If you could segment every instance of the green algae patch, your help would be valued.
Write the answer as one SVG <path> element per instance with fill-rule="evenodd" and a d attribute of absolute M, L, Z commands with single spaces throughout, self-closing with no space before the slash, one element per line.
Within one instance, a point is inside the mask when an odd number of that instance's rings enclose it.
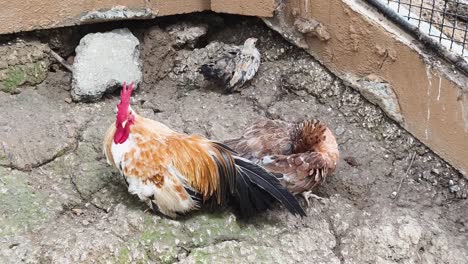
<path fill-rule="evenodd" d="M 0 150 L 0 165 L 6 165 L 10 164 L 10 162 L 6 153 L 1 149 Z"/>
<path fill-rule="evenodd" d="M 196 264 L 208 263 L 210 259 L 211 255 L 211 254 L 208 253 L 201 250 L 196 250 L 196 251 L 192 253 Z"/>
<path fill-rule="evenodd" d="M 50 214 L 48 209 L 45 205 L 47 204 L 47 197 L 43 194 L 37 192 L 28 184 L 25 173 L 0 169 L 0 226 L 0 236 L 16 235 L 27 232 L 34 227 L 40 225 L 50 219 Z"/>
<path fill-rule="evenodd" d="M 196 212 L 182 219 L 172 220 L 156 216 L 152 214 L 145 214 L 143 217 L 143 227 L 141 233 L 137 234 L 120 248 L 119 253 L 115 258 L 117 262 L 124 260 L 122 263 L 137 262 L 141 260 L 142 262 L 171 263 L 177 261 L 180 256 L 187 252 L 191 251 L 190 257 L 197 259 L 197 263 L 209 263 L 213 256 L 213 252 L 206 252 L 204 248 L 224 243 L 224 241 L 230 241 L 235 243 L 258 235 L 251 225 L 243 227 L 239 223 L 235 216 L 229 212 L 223 211 L 209 213 L 203 212 Z M 138 257 L 130 261 L 124 253 L 128 250 L 131 252 L 138 252 Z"/>
<path fill-rule="evenodd" d="M 47 76 L 48 70 L 50 64 L 49 57 L 49 47 L 45 44 L 34 41 L 28 42 L 22 41 L 18 41 L 11 44 L 0 46 L 0 90 L 12 94 L 19 93 L 20 91 L 19 87 L 26 84 L 31 85 L 36 85 L 44 81 Z"/>
<path fill-rule="evenodd" d="M 117 259 L 117 263 L 120 264 L 129 263 L 130 261 L 130 253 L 129 249 L 124 247 L 125 248 L 121 248 L 119 251 Z"/>
<path fill-rule="evenodd" d="M 187 246 L 190 239 L 184 231 L 183 225 L 180 222 L 167 219 L 162 219 L 151 214 L 144 214 L 143 231 L 137 235 L 127 243 L 120 248 L 116 261 L 120 263 L 134 263 L 140 261 L 143 263 L 151 262 L 162 263 L 172 263 L 177 260 L 177 256 L 181 247 Z M 138 259 L 130 261 L 130 253 L 136 251 L 140 252 Z M 124 253 L 128 251 L 128 255 Z"/>
<path fill-rule="evenodd" d="M 236 239 L 245 234 L 243 230 L 239 225 L 235 217 L 231 214 L 227 212 L 216 212 L 214 213 L 204 214 L 188 219 L 185 223 L 185 227 L 191 239 L 191 243 L 196 247 L 205 246 L 216 242 L 220 240 Z"/>
<path fill-rule="evenodd" d="M 37 62 L 35 63 L 30 63 L 22 65 L 11 66 L 5 70 L 3 70 L 1 76 L 4 78 L 0 78 L 0 87 L 3 91 L 14 94 L 19 92 L 18 87 L 25 84 L 34 85 L 41 83 L 45 79 L 47 75 L 47 64 L 44 62 Z"/>
<path fill-rule="evenodd" d="M 5 74 L 6 78 L 3 82 L 3 87 L 4 85 L 3 91 L 11 93 L 16 93 L 16 91 L 17 87 L 25 83 L 26 79 L 26 73 L 19 67 L 12 67 L 7 70 Z"/>

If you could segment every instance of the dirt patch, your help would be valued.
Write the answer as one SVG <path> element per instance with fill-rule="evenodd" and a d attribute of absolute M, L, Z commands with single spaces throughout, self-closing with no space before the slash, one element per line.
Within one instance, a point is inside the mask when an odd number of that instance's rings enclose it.
<path fill-rule="evenodd" d="M 273 262 L 294 263 L 312 262 L 335 263 L 421 262 L 464 263 L 468 257 L 467 185 L 460 174 L 388 118 L 379 108 L 363 99 L 356 91 L 344 84 L 307 54 L 291 45 L 258 20 L 227 16 L 222 18 L 226 25 L 225 29 L 210 28 L 208 36 L 198 44 L 202 46 L 215 41 L 239 45 L 248 37 L 257 36 L 263 60 L 257 75 L 240 93 L 226 95 L 212 87 L 183 87 L 177 80 L 182 77 L 173 71 L 173 58 L 182 53 L 193 53 L 195 48 L 185 47 L 181 50 L 172 48 L 172 40 L 165 31 L 165 24 L 152 29 L 143 24 L 133 29 L 143 33 L 144 82 L 135 95 L 132 107 L 142 115 L 160 121 L 177 130 L 189 133 L 200 133 L 215 139 L 225 139 L 239 136 L 244 128 L 257 119 L 277 118 L 289 121 L 315 117 L 327 123 L 337 136 L 342 154 L 337 171 L 317 193 L 327 198 L 322 202 L 315 202 L 307 209 L 308 217 L 299 220 L 277 208 L 248 222 L 238 222 L 230 211 L 220 213 L 197 212 L 177 222 L 143 212 L 145 207 L 137 198 L 128 194 L 120 177 L 105 163 L 100 144 L 106 128 L 113 122 L 117 96 L 108 95 L 106 99 L 92 104 L 67 103 L 69 75 L 60 71 L 49 73 L 44 83 L 14 96 L 0 92 L 0 113 L 10 113 L 0 119 L 0 144 L 8 140 L 7 149 L 0 147 L 0 196 L 2 200 L 20 193 L 30 207 L 10 202 L 0 204 L 0 259 L 5 263 L 16 261 L 58 263 L 92 263 L 104 260 L 123 263 L 142 262 L 171 263 L 230 263 L 234 260 L 243 263 Z M 39 215 L 48 222 L 29 220 Z M 173 21 L 182 21 L 185 17 L 176 17 Z M 27 142 L 18 147 L 15 142 Z M 8 112 L 13 108 L 24 110 Z M 19 158 L 11 163 L 10 157 Z"/>

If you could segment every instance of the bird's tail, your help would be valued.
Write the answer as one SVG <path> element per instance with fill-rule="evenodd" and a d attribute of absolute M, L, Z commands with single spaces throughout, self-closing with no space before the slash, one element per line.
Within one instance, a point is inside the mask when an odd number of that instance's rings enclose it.
<path fill-rule="evenodd" d="M 236 156 L 234 152 L 228 147 L 219 143 L 216 143 L 218 149 L 225 158 L 226 151 L 231 152 L 229 156 L 234 159 L 235 173 L 235 179 L 229 183 L 229 187 L 231 194 L 239 211 L 241 217 L 246 217 L 251 216 L 256 212 L 263 211 L 270 208 L 272 204 L 276 201 L 280 202 L 290 212 L 295 215 L 304 216 L 306 215 L 296 198 L 284 187 L 276 177 L 261 167 L 244 158 Z"/>
<path fill-rule="evenodd" d="M 204 64 L 200 67 L 200 71 L 205 78 L 208 79 L 215 79 L 220 78 L 221 73 L 220 70 L 221 69 L 216 68 L 216 65 L 214 64 Z"/>

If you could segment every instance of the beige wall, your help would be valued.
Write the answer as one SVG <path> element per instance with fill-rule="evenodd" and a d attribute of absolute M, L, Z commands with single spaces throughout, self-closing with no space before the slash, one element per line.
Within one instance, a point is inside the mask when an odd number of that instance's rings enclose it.
<path fill-rule="evenodd" d="M 174 0 L 170 1 L 158 0 L 149 1 L 141 0 L 103 0 L 99 1 L 73 0 L 54 1 L 50 0 L 38 0 L 18 1 L 0 0 L 0 33 L 10 33 L 14 32 L 79 24 L 87 21 L 81 21 L 81 19 L 87 12 L 99 10 L 108 10 L 116 6 L 125 6 L 136 12 L 144 13 L 147 18 L 156 15 L 160 16 L 205 10 L 209 8 L 209 1 L 203 0 Z"/>
<path fill-rule="evenodd" d="M 256 1 L 246 0 L 227 1 L 221 0 L 102 0 L 98 1 L 86 0 L 64 0 L 60 1 L 46 0 L 32 0 L 22 1 L 0 0 L 0 34 L 39 29 L 73 25 L 103 21 L 103 14 L 114 15 L 113 19 L 124 19 L 125 17 L 116 12 L 109 11 L 113 8 L 120 6 L 127 8 L 126 15 L 134 19 L 140 19 L 202 11 L 212 9 L 217 12 L 233 13 L 247 15 L 267 17 L 272 15 L 274 8 L 274 0 L 260 0 Z M 100 11 L 101 15 L 90 16 L 88 12 L 95 12 Z"/>

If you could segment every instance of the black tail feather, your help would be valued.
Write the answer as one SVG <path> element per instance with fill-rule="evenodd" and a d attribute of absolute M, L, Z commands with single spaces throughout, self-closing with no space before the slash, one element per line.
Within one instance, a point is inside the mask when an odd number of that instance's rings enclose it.
<path fill-rule="evenodd" d="M 244 158 L 236 156 L 235 151 L 223 144 L 218 142 L 212 142 L 214 147 L 220 152 L 220 156 L 214 155 L 213 156 L 218 168 L 220 179 L 220 188 L 225 191 L 220 196 L 222 204 L 216 203 L 211 205 L 223 206 L 228 203 L 236 207 L 240 216 L 246 218 L 255 215 L 256 212 L 260 212 L 270 208 L 273 203 L 277 201 L 283 204 L 292 214 L 302 216 L 306 215 L 296 198 L 286 189 L 274 175 L 268 172 L 263 168 Z M 211 202 L 216 202 L 217 198 Z"/>
<path fill-rule="evenodd" d="M 306 214 L 296 199 L 286 188 L 282 186 L 278 179 L 261 167 L 250 162 L 250 161 L 237 157 L 235 157 L 235 165 L 236 163 L 238 173 L 236 181 L 236 190 L 241 197 L 237 197 L 239 202 L 239 207 L 241 215 L 248 216 L 257 211 L 262 211 L 268 209 L 275 200 L 283 204 L 289 212 L 295 215 L 306 216 Z M 246 196 L 245 189 L 248 192 Z"/>
<path fill-rule="evenodd" d="M 200 71 L 206 79 L 217 79 L 221 77 L 220 74 L 220 70 L 216 68 L 214 64 L 204 64 L 200 67 Z"/>

